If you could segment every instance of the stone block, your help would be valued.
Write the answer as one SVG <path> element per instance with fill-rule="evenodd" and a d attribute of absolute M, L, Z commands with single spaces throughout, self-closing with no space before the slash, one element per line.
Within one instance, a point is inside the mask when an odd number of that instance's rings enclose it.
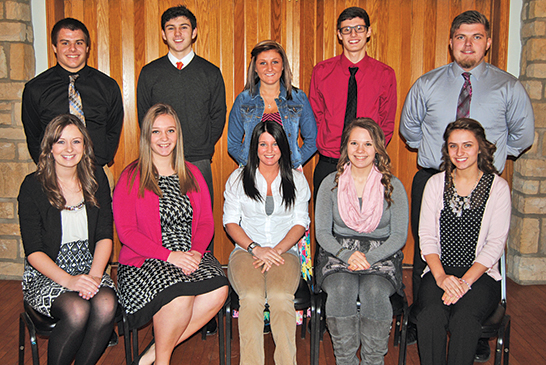
<path fill-rule="evenodd" d="M 512 185 L 513 183 L 513 189 L 524 194 L 531 195 L 538 194 L 539 190 L 539 181 L 533 180 L 528 180 L 515 176 L 514 175 Z"/>
<path fill-rule="evenodd" d="M 11 111 L 12 107 L 12 103 L 11 102 L 7 102 L 1 101 L 0 104 L 0 112 L 3 111 Z"/>
<path fill-rule="evenodd" d="M 9 126 L 13 125 L 12 124 L 12 117 L 11 112 L 0 112 L 0 125 Z M 6 138 L 5 137 L 2 133 L 2 138 Z"/>
<path fill-rule="evenodd" d="M 14 143 L 4 142 L 0 142 L 0 160 L 14 160 L 16 157 L 16 146 Z"/>
<path fill-rule="evenodd" d="M 530 178 L 536 177 L 537 178 L 542 178 L 546 176 L 546 160 L 542 160 L 531 158 L 519 158 L 514 164 L 514 170 L 523 176 Z"/>
<path fill-rule="evenodd" d="M 7 127 L 5 128 L 1 128 L 0 130 L 0 134 L 2 139 L 17 140 L 26 140 L 26 136 L 25 136 L 23 128 L 19 127 Z"/>
<path fill-rule="evenodd" d="M 0 46 L 0 79 L 7 78 L 8 76 L 8 70 L 7 59 L 5 53 L 4 47 L 2 46 Z"/>
<path fill-rule="evenodd" d="M 521 36 L 523 39 L 535 36 L 544 36 L 546 33 L 546 23 L 538 20 L 530 23 L 525 23 L 522 27 L 521 32 Z"/>
<path fill-rule="evenodd" d="M 27 40 L 27 27 L 24 23 L 16 22 L 0 22 L 0 41 L 17 42 L 23 42 Z"/>
<path fill-rule="evenodd" d="M 20 262 L 0 262 L 0 279 L 11 280 L 21 280 L 23 273 L 24 269 L 24 265 L 22 261 Z"/>
<path fill-rule="evenodd" d="M 17 259 L 18 257 L 18 243 L 16 239 L 0 239 L 0 259 Z"/>
<path fill-rule="evenodd" d="M 540 193 L 542 194 L 546 194 L 546 180 L 542 180 L 544 181 L 541 181 L 540 186 Z M 546 220 L 545 221 L 546 223 Z"/>
<path fill-rule="evenodd" d="M 17 163 L 14 162 L 10 163 L 0 163 L 0 197 L 5 198 L 13 198 L 17 197 L 19 190 L 20 185 L 26 175 L 36 170 L 36 166 L 33 162 L 25 163 Z M 1 235 L 6 233 L 0 233 Z"/>
<path fill-rule="evenodd" d="M 20 3 L 12 1 L 7 1 L 5 4 L 5 18 L 8 19 L 14 20 L 31 21 L 31 10 L 29 4 Z"/>
<path fill-rule="evenodd" d="M 13 113 L 14 117 L 15 125 L 22 127 L 23 126 L 21 118 L 21 109 L 22 103 L 20 102 L 14 102 L 12 103 L 13 109 Z"/>
<path fill-rule="evenodd" d="M 533 78 L 542 79 L 546 78 L 546 64 L 540 64 L 532 63 L 527 65 L 526 72 L 526 76 L 530 78 Z M 546 48 L 542 50 L 544 51 L 542 52 L 546 52 Z M 533 59 L 529 58 L 529 62 Z"/>
<path fill-rule="evenodd" d="M 18 143 L 17 146 L 18 156 L 18 160 L 21 161 L 32 162 L 31 159 L 30 153 L 29 153 L 27 144 L 25 143 Z"/>
<path fill-rule="evenodd" d="M 508 261 L 512 263 L 508 268 L 507 272 L 509 277 L 520 285 L 531 285 L 546 284 L 546 257 L 526 257 L 515 254 L 512 260 Z"/>
<path fill-rule="evenodd" d="M 542 97 L 543 85 L 541 81 L 533 80 L 524 80 L 522 83 L 524 86 L 531 99 L 536 100 L 540 100 Z M 12 80 L 13 78 L 13 73 L 12 75 Z"/>
<path fill-rule="evenodd" d="M 15 217 L 15 201 L 12 202 L 8 201 L 4 201 L 0 202 L 0 219 L 14 219 Z"/>
<path fill-rule="evenodd" d="M 540 220 L 535 218 L 523 218 L 516 216 L 512 216 L 510 234 L 510 243 L 512 248 L 523 254 L 533 254 L 538 252 L 539 244 Z"/>
<path fill-rule="evenodd" d="M 546 197 L 540 196 L 531 196 L 525 197 L 520 194 L 514 193 L 512 199 L 512 204 L 514 209 L 522 214 L 546 214 Z"/>
<path fill-rule="evenodd" d="M 10 80 L 19 80 L 26 81 L 30 79 L 34 76 L 35 70 L 35 62 L 34 51 L 33 46 L 29 44 L 19 43 L 12 43 L 10 46 Z"/>
<path fill-rule="evenodd" d="M 24 88 L 24 82 L 9 82 L 5 83 L 0 83 L 0 100 L 20 100 L 22 96 L 22 92 Z"/>
<path fill-rule="evenodd" d="M 525 46 L 526 50 L 527 60 L 530 61 L 543 61 L 546 53 L 546 38 L 532 38 L 527 41 Z M 539 76 L 532 76 L 527 73 L 529 77 L 541 77 Z"/>
<path fill-rule="evenodd" d="M 543 18 L 546 17 L 546 3 L 542 0 L 537 0 L 529 2 L 529 19 L 539 18 Z"/>
<path fill-rule="evenodd" d="M 535 128 L 546 128 L 546 103 L 543 103 L 536 102 L 532 103 L 534 115 L 535 117 Z"/>
<path fill-rule="evenodd" d="M 31 26 L 27 26 L 26 29 L 26 36 L 27 42 L 31 43 L 32 44 L 34 40 L 33 37 L 33 27 Z"/>
<path fill-rule="evenodd" d="M 8 236 L 19 236 L 20 234 L 19 224 L 15 223 L 0 223 L 0 237 L 1 235 Z"/>

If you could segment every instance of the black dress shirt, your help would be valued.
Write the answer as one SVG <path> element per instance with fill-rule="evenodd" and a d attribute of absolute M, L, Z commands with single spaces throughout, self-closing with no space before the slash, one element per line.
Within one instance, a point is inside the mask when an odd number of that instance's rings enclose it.
<path fill-rule="evenodd" d="M 119 142 L 124 116 L 122 100 L 120 89 L 116 81 L 103 73 L 87 65 L 76 74 L 80 76 L 76 79 L 75 86 L 81 96 L 87 129 L 93 142 L 96 161 L 98 165 L 102 166 L 113 160 Z M 70 73 L 58 64 L 29 81 L 25 86 L 22 99 L 22 120 L 30 154 L 36 164 L 40 154 L 40 146 L 46 127 L 52 119 L 61 114 L 69 114 L 68 91 Z"/>

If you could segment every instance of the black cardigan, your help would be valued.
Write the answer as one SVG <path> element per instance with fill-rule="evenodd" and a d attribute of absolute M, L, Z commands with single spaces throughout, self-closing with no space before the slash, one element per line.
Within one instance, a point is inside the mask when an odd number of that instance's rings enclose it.
<path fill-rule="evenodd" d="M 21 235 L 26 257 L 35 252 L 44 252 L 55 262 L 61 245 L 62 236 L 61 212 L 50 204 L 40 182 L 36 179 L 35 172 L 26 176 L 20 188 L 18 199 L 18 209 Z M 113 223 L 110 192 L 108 182 L 104 173 L 98 172 L 97 179 L 99 186 L 96 196 L 101 209 L 86 203 L 88 226 L 88 243 L 90 251 L 93 255 L 96 243 L 103 239 L 113 239 Z"/>

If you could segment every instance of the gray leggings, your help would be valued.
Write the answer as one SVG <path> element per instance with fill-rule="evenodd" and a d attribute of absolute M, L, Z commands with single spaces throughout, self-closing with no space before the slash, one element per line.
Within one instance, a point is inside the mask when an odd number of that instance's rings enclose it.
<path fill-rule="evenodd" d="M 345 317 L 357 314 L 357 297 L 360 301 L 361 305 L 360 312 L 362 317 L 375 320 L 391 320 L 393 314 L 390 302 L 390 297 L 395 291 L 394 287 L 386 278 L 376 275 L 362 275 L 347 273 L 334 273 L 325 278 L 322 285 L 323 290 L 328 294 L 326 302 L 326 315 L 330 317 Z"/>

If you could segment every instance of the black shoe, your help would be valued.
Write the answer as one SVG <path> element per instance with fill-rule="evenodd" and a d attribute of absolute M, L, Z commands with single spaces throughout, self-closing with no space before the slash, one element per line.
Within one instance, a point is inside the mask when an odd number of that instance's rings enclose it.
<path fill-rule="evenodd" d="M 112 332 L 110 339 L 108 343 L 108 347 L 116 346 L 118 343 L 118 336 L 117 334 L 113 329 Z"/>
<path fill-rule="evenodd" d="M 482 362 L 480 363 L 487 362 L 490 358 L 490 356 L 491 352 L 488 340 L 489 339 L 481 338 L 478 342 L 474 360 L 476 362 Z"/>
<path fill-rule="evenodd" d="M 406 341 L 406 345 L 412 345 L 417 343 L 417 328 L 415 324 L 410 322 L 407 326 L 407 330 L 406 335 L 407 333 Z"/>
<path fill-rule="evenodd" d="M 217 323 L 215 318 L 214 317 L 207 323 L 206 328 L 206 334 L 207 336 L 216 334 L 217 332 Z"/>

